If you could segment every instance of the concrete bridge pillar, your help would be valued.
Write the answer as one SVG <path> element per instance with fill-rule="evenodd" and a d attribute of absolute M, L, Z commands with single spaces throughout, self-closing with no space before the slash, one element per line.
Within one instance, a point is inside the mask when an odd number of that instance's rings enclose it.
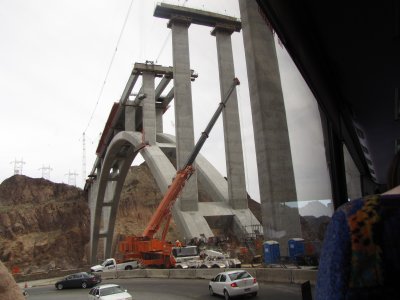
<path fill-rule="evenodd" d="M 155 106 L 156 108 L 155 99 L 155 76 L 154 72 L 143 72 L 143 92 L 146 96 L 143 100 L 143 130 L 144 140 L 150 145 L 156 145 L 156 111 Z"/>
<path fill-rule="evenodd" d="M 245 53 L 249 85 L 256 153 L 264 233 L 265 238 L 279 241 L 284 255 L 287 250 L 287 240 L 294 237 L 301 237 L 301 230 L 298 209 L 285 207 L 284 202 L 297 200 L 289 137 L 277 58 L 273 33 L 260 15 L 256 1 L 239 0 L 240 11 L 241 15 Z"/>
<path fill-rule="evenodd" d="M 91 183 L 88 195 L 90 212 L 90 221 L 91 227 L 90 225 L 91 232 L 90 239 L 91 237 L 90 245 L 91 249 L 90 250 L 89 258 L 91 262 L 96 262 L 97 257 L 98 241 L 98 232 L 97 228 L 94 227 L 95 221 L 95 217 L 96 206 L 97 196 L 99 188 L 99 182 L 95 180 Z"/>
<path fill-rule="evenodd" d="M 125 111 L 124 109 L 125 115 L 125 122 L 124 126 L 126 131 L 136 131 L 136 119 L 135 117 L 136 109 L 134 105 L 134 101 L 130 101 L 128 100 L 125 105 Z"/>
<path fill-rule="evenodd" d="M 193 111 L 192 106 L 191 79 L 191 74 L 189 54 L 189 49 L 188 28 L 190 25 L 190 18 L 177 16 L 170 19 L 168 26 L 172 31 L 173 68 L 174 91 L 175 111 L 176 141 L 176 149 L 177 169 L 181 169 L 185 163 L 194 147 Z M 198 211 L 198 198 L 197 175 L 195 172 L 186 184 L 183 192 L 180 197 L 180 209 L 183 211 Z"/>
<path fill-rule="evenodd" d="M 156 104 L 156 133 L 163 133 L 163 118 L 162 118 L 164 113 L 164 109 L 161 105 L 159 108 Z"/>
<path fill-rule="evenodd" d="M 243 155 L 239 114 L 236 88 L 231 95 L 229 100 L 223 112 L 223 122 L 225 146 L 226 163 L 229 198 L 230 205 L 235 209 L 248 209 L 245 177 Z M 235 29 L 229 26 L 217 25 L 211 33 L 216 37 L 217 50 L 219 73 L 221 100 L 231 86 L 232 81 L 235 76 L 231 36 Z"/>

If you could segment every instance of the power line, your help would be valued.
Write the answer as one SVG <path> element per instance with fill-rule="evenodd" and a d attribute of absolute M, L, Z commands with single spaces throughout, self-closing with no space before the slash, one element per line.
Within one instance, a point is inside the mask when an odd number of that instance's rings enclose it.
<path fill-rule="evenodd" d="M 165 48 L 167 43 L 169 40 L 171 36 L 171 31 L 169 31 L 169 32 L 163 43 L 160 51 L 155 61 L 157 63 L 159 58 L 160 58 L 161 55 Z"/>
<path fill-rule="evenodd" d="M 84 132 L 86 132 L 88 128 L 90 125 L 99 102 L 103 93 L 104 89 L 106 83 L 115 57 L 118 50 L 118 47 L 124 31 L 134 0 L 131 0 L 131 2 L 126 15 L 125 19 L 118 38 L 114 53 L 113 53 L 107 72 L 99 93 L 96 103 Z"/>

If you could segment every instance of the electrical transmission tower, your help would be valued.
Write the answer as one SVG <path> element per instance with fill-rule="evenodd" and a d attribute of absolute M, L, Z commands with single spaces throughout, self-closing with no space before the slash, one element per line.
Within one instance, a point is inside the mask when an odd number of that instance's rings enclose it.
<path fill-rule="evenodd" d="M 14 164 L 14 175 L 22 175 L 22 172 L 23 166 L 25 163 L 22 159 L 18 161 L 15 159 L 13 160 L 15 161 L 9 162 Z"/>
<path fill-rule="evenodd" d="M 50 180 L 50 173 L 53 169 L 50 166 L 50 165 L 46 167 L 45 166 L 41 166 L 43 167 L 38 169 L 42 171 L 42 178 L 49 180 Z"/>
<path fill-rule="evenodd" d="M 76 177 L 80 174 L 78 174 L 75 172 L 73 172 L 70 171 L 64 175 L 67 175 L 68 177 L 68 184 L 71 185 L 76 186 Z"/>

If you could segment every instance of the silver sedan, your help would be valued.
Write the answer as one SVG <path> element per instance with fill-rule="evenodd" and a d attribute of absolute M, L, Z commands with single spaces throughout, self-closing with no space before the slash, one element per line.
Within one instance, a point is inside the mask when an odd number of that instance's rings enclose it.
<path fill-rule="evenodd" d="M 243 295 L 249 295 L 256 296 L 258 292 L 259 288 L 256 278 L 252 277 L 247 271 L 243 270 L 233 270 L 229 271 L 220 273 L 214 278 L 209 282 L 209 291 L 211 295 L 217 294 L 219 295 L 223 295 L 226 299 L 230 299 L 231 297 Z"/>
<path fill-rule="evenodd" d="M 132 296 L 124 289 L 120 286 L 115 284 L 104 284 L 102 285 L 96 286 L 91 289 L 89 293 L 88 298 L 90 300 L 132 300 Z"/>

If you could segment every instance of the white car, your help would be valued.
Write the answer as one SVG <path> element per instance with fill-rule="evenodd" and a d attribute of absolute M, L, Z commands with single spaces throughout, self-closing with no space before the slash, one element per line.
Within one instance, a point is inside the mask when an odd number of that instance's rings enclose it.
<path fill-rule="evenodd" d="M 131 300 L 133 299 L 131 295 L 124 289 L 120 286 L 115 284 L 105 284 L 97 286 L 96 286 L 92 288 L 89 292 L 88 299 L 91 300 Z"/>
<path fill-rule="evenodd" d="M 138 268 L 139 268 L 139 266 L 138 262 L 133 260 L 117 263 L 115 259 L 114 258 L 110 258 L 108 259 L 107 259 L 99 265 L 92 266 L 91 268 L 91 272 L 101 272 L 121 270 L 132 270 Z"/>
<path fill-rule="evenodd" d="M 234 270 L 220 273 L 214 278 L 209 282 L 209 289 L 210 295 L 218 294 L 224 296 L 226 300 L 230 299 L 232 297 L 243 295 L 249 295 L 256 296 L 258 292 L 259 288 L 256 278 L 252 277 L 247 271 L 243 270 Z"/>

